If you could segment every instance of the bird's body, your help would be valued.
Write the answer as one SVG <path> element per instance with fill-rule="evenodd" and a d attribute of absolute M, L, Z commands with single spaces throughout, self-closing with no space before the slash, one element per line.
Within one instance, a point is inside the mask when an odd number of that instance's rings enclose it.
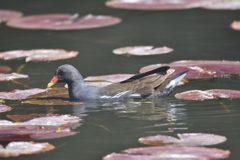
<path fill-rule="evenodd" d="M 182 79 L 186 75 L 186 71 L 180 74 L 171 78 L 166 78 L 173 72 L 168 66 L 164 66 L 145 73 L 139 74 L 132 77 L 124 81 L 118 83 L 114 83 L 106 86 L 101 87 L 91 86 L 86 84 L 82 76 L 74 66 L 66 64 L 59 67 L 55 72 L 54 76 L 48 85 L 49 88 L 56 83 L 60 82 L 64 82 L 68 84 L 68 87 L 70 100 L 77 101 L 106 101 L 111 100 L 115 101 L 124 100 L 135 97 L 142 98 L 156 98 L 166 96 L 170 94 L 173 89 Z"/>

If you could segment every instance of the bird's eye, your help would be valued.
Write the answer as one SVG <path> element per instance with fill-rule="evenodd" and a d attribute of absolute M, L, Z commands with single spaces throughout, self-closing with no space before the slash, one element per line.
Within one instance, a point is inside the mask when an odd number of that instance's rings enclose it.
<path fill-rule="evenodd" d="M 60 70 L 59 75 L 64 75 L 66 73 L 62 71 L 61 72 Z"/>

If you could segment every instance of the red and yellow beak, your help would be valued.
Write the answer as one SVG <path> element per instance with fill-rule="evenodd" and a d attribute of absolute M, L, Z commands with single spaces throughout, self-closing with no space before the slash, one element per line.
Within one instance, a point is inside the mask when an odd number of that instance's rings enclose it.
<path fill-rule="evenodd" d="M 49 88 L 55 84 L 58 83 L 57 71 L 55 71 L 55 75 L 54 76 L 49 83 L 48 82 L 47 88 Z"/>

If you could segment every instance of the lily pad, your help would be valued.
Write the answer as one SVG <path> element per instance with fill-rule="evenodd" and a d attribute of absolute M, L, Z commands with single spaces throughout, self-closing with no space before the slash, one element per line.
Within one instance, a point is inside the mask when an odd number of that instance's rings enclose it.
<path fill-rule="evenodd" d="M 175 72 L 169 76 L 173 76 L 187 70 L 189 70 L 189 71 L 185 77 L 186 78 L 202 78 L 223 77 L 229 74 L 236 74 L 240 73 L 240 62 L 238 61 L 194 61 L 188 60 L 190 61 L 178 61 L 167 64 L 159 64 L 151 65 L 141 68 L 140 70 L 141 74 L 142 72 L 146 72 L 150 70 L 154 69 L 158 67 L 167 65 L 171 67 L 171 69 L 175 69 Z"/>
<path fill-rule="evenodd" d="M 103 156 L 103 160 L 211 160 L 208 158 L 198 156 L 190 155 L 183 155 L 175 154 L 159 155 L 143 155 L 127 154 L 112 153 L 108 155 L 104 157 Z"/>
<path fill-rule="evenodd" d="M 195 158 L 200 160 L 203 156 L 203 158 L 214 159 L 226 158 L 229 157 L 230 153 L 230 151 L 213 148 L 197 147 L 190 147 L 172 146 L 166 146 L 162 147 L 150 147 L 134 148 L 128 149 L 124 151 L 131 154 L 145 154 L 154 155 L 158 157 L 170 158 L 174 157 L 189 158 Z"/>
<path fill-rule="evenodd" d="M 37 29 L 58 30 L 68 30 L 83 29 L 96 28 L 108 26 L 116 24 L 121 22 L 121 19 L 116 17 L 99 15 L 98 16 L 90 14 L 85 16 L 81 17 L 77 14 L 72 15 L 68 14 L 48 14 L 46 15 L 34 15 L 20 18 L 12 20 L 7 23 L 8 26 L 23 29 Z"/>
<path fill-rule="evenodd" d="M 44 152 L 52 150 L 55 148 L 54 146 L 48 143 L 44 143 L 28 142 L 11 142 L 4 148 L 1 144 L 0 147 L 0 157 L 13 157 L 18 156 L 22 154 L 28 155 L 41 153 Z"/>
<path fill-rule="evenodd" d="M 77 51 L 68 51 L 61 49 L 36 49 L 32 50 L 16 50 L 10 51 L 0 52 L 0 59 L 3 59 L 8 60 L 22 57 L 26 57 L 26 62 L 33 61 L 53 61 L 62 59 L 66 59 L 75 57 L 79 54 L 78 53 Z"/>
<path fill-rule="evenodd" d="M 113 52 L 114 54 L 118 54 L 119 55 L 124 54 L 140 56 L 150 55 L 165 54 L 173 51 L 173 49 L 171 48 L 169 48 L 165 46 L 163 47 L 153 48 L 153 46 L 135 46 L 133 47 L 126 47 L 114 49 Z"/>
<path fill-rule="evenodd" d="M 23 14 L 20 12 L 12 10 L 5 10 L 1 9 L 0 12 L 0 23 L 3 22 L 16 18 L 21 17 Z"/>
<path fill-rule="evenodd" d="M 34 114 L 20 115 L 7 115 L 8 118 L 16 122 L 25 122 L 35 118 L 43 117 L 52 116 L 59 116 L 58 114 L 54 114 L 48 113 L 50 114 Z"/>
<path fill-rule="evenodd" d="M 22 103 L 27 103 L 41 105 L 67 105 L 82 104 L 82 102 L 77 102 L 71 101 L 69 100 L 68 89 L 64 88 L 49 88 L 47 92 L 43 92 L 38 94 L 27 97 L 29 99 L 25 101 Z"/>
<path fill-rule="evenodd" d="M 225 142 L 227 140 L 226 137 L 218 135 L 211 134 L 195 133 L 185 133 L 181 134 L 177 134 L 177 135 L 180 139 L 175 138 L 170 136 L 158 135 L 154 136 L 144 137 L 139 139 L 139 142 L 149 145 L 167 145 L 186 146 L 202 146 L 213 145 Z"/>
<path fill-rule="evenodd" d="M 209 4 L 212 1 L 210 0 L 177 0 L 172 1 L 168 0 L 169 1 L 163 0 L 110 0 L 110 1 L 105 2 L 106 6 L 116 8 L 126 9 L 145 10 L 161 10 L 180 9 L 186 9 L 200 7 L 200 6 Z"/>
<path fill-rule="evenodd" d="M 5 112 L 12 110 L 12 107 L 5 105 L 0 104 L 0 113 Z"/>
<path fill-rule="evenodd" d="M 236 21 L 232 22 L 230 26 L 233 30 L 240 31 L 240 21 Z"/>
<path fill-rule="evenodd" d="M 178 93 L 174 96 L 179 99 L 194 100 L 208 100 L 220 98 L 239 98 L 240 96 L 240 91 L 236 90 L 218 89 L 213 89 L 211 90 L 204 90 L 206 91 L 198 90 L 193 90 L 187 91 L 180 93 Z"/>
<path fill-rule="evenodd" d="M 12 71 L 13 70 L 9 67 L 5 66 L 0 66 L 0 73 L 8 73 Z"/>
<path fill-rule="evenodd" d="M 28 78 L 28 75 L 15 73 L 10 73 L 12 74 L 0 74 L 0 81 L 8 81 L 20 78 Z"/>
<path fill-rule="evenodd" d="M 0 92 L 0 99 L 8 99 L 15 100 L 22 99 L 26 99 L 28 96 L 37 94 L 43 92 L 45 92 L 49 89 L 44 89 L 35 88 L 31 89 L 21 90 L 16 89 L 10 92 Z"/>
<path fill-rule="evenodd" d="M 214 0 L 216 1 L 211 1 L 211 3 L 204 5 L 200 6 L 203 8 L 207 9 L 220 10 L 235 10 L 240 9 L 240 1 L 238 0 Z"/>

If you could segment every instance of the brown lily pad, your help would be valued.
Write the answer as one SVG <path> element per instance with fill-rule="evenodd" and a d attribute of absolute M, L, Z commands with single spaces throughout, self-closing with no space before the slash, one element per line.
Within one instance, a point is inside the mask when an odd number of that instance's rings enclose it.
<path fill-rule="evenodd" d="M 202 8 L 216 10 L 235 10 L 240 9 L 240 1 L 238 0 L 217 0 L 213 1 L 210 1 L 212 2 L 201 6 Z"/>
<path fill-rule="evenodd" d="M 153 46 L 136 46 L 132 47 L 126 47 L 114 49 L 113 52 L 115 54 L 121 55 L 122 54 L 134 55 L 139 56 L 154 55 L 161 54 L 165 54 L 173 51 L 173 49 L 165 46 L 163 47 L 153 48 Z"/>
<path fill-rule="evenodd" d="M 22 57 L 26 57 L 26 62 L 33 61 L 53 61 L 62 59 L 66 59 L 75 57 L 79 54 L 78 53 L 77 51 L 68 51 L 61 49 L 36 49 L 32 50 L 16 50 L 10 51 L 0 52 L 0 59 L 3 59 L 8 60 Z"/>
<path fill-rule="evenodd" d="M 30 142 L 11 142 L 4 148 L 1 144 L 0 147 L 0 156 L 3 157 L 13 157 L 18 156 L 22 154 L 28 155 L 41 153 L 44 152 L 52 150 L 55 148 L 54 146 L 48 143 L 44 143 Z"/>
<path fill-rule="evenodd" d="M 69 100 L 68 89 L 64 88 L 49 88 L 47 92 L 43 92 L 32 96 L 26 97 L 29 99 L 25 101 L 22 103 L 27 103 L 41 105 L 67 105 L 82 104 L 82 102 L 77 102 L 71 101 Z"/>
<path fill-rule="evenodd" d="M 54 114 L 48 113 L 50 114 L 35 114 L 21 115 L 7 115 L 8 118 L 16 122 L 25 122 L 35 118 L 43 117 L 52 116 L 59 116 L 58 114 Z"/>
<path fill-rule="evenodd" d="M 12 10 L 5 10 L 1 9 L 0 12 L 0 23 L 3 22 L 16 18 L 21 17 L 23 14 L 20 12 Z"/>
<path fill-rule="evenodd" d="M 236 90 L 218 89 L 213 89 L 211 90 L 202 91 L 200 90 L 193 90 L 187 91 L 180 93 L 176 94 L 175 97 L 179 99 L 194 100 L 208 100 L 220 98 L 239 98 L 240 96 L 240 91 Z"/>
<path fill-rule="evenodd" d="M 174 157 L 189 158 L 194 158 L 200 160 L 201 158 L 214 159 L 226 158 L 229 157 L 230 153 L 230 151 L 213 148 L 197 147 L 189 147 L 171 146 L 167 146 L 163 147 L 150 147 L 134 148 L 128 149 L 124 151 L 131 154 L 142 154 L 146 155 L 146 154 L 150 155 L 154 155 L 158 157 L 171 158 L 174 156 Z"/>
<path fill-rule="evenodd" d="M 8 26 L 23 29 L 37 29 L 58 30 L 70 30 L 81 29 L 96 28 L 108 26 L 116 24 L 121 22 L 121 19 L 116 17 L 99 15 L 98 16 L 90 14 L 79 18 L 78 14 L 71 15 L 69 14 L 49 14 L 47 15 L 34 15 L 20 18 L 12 20 L 7 23 Z"/>
<path fill-rule="evenodd" d="M 167 65 L 171 67 L 171 69 L 174 69 L 175 71 L 174 73 L 169 76 L 173 76 L 187 70 L 189 70 L 189 71 L 185 77 L 186 78 L 208 78 L 219 77 L 223 77 L 229 74 L 236 74 L 240 73 L 240 62 L 238 61 L 192 61 L 188 60 L 190 61 L 179 61 L 173 62 L 169 64 L 159 64 L 151 65 L 141 68 L 140 71 L 141 73 L 144 72 L 154 69 L 158 67 Z"/>
<path fill-rule="evenodd" d="M 0 74 L 0 81 L 8 81 L 20 78 L 28 78 L 28 75 L 15 73 L 10 73 L 12 74 Z"/>
<path fill-rule="evenodd" d="M 0 66 L 0 73 L 8 73 L 12 71 L 12 69 L 10 67 L 6 66 Z"/>
<path fill-rule="evenodd" d="M 157 0 L 118 0 L 110 0 L 105 3 L 106 6 L 116 8 L 126 9 L 145 10 L 161 10 L 180 9 L 186 9 L 199 7 L 211 3 L 211 0 L 179 0 L 175 1 Z"/>
<path fill-rule="evenodd" d="M 177 134 L 177 135 L 180 139 L 175 138 L 170 136 L 159 135 L 146 137 L 143 137 L 139 139 L 139 142 L 149 145 L 166 145 L 185 146 L 202 146 L 213 145 L 225 142 L 227 139 L 226 137 L 218 135 L 211 134 L 195 133 L 185 133 L 181 134 Z"/>
<path fill-rule="evenodd" d="M 0 113 L 5 112 L 12 110 L 12 107 L 5 105 L 0 104 Z"/>
<path fill-rule="evenodd" d="M 232 22 L 230 26 L 233 30 L 240 31 L 240 21 L 236 21 Z"/>
<path fill-rule="evenodd" d="M 15 100 L 22 99 L 26 99 L 28 96 L 37 94 L 42 92 L 46 92 L 48 90 L 46 89 L 32 88 L 34 89 L 19 90 L 17 89 L 10 92 L 0 92 L 0 99 L 8 99 Z"/>

